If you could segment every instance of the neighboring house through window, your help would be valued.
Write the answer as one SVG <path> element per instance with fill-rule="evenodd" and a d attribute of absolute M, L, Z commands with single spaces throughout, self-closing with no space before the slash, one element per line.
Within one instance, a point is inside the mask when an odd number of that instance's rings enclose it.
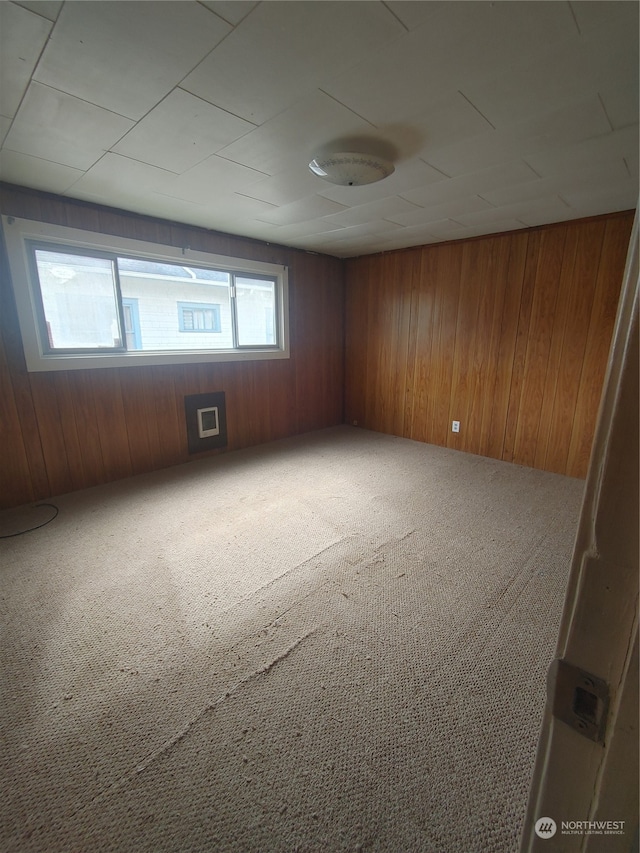
<path fill-rule="evenodd" d="M 220 311 L 220 305 L 214 304 L 178 302 L 178 308 L 179 328 L 181 332 L 221 332 Z"/>
<path fill-rule="evenodd" d="M 134 298 L 127 298 L 123 297 L 122 300 L 124 325 L 127 350 L 142 350 L 140 327 L 138 304 L 138 300 Z"/>

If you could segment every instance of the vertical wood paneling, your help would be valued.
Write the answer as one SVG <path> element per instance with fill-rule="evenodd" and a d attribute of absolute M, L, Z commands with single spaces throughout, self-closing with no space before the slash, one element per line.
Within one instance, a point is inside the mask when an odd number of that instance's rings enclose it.
<path fill-rule="evenodd" d="M 413 360 L 413 386 L 409 392 L 411 399 L 410 407 L 411 417 L 409 437 L 421 441 L 432 441 L 431 432 L 433 421 L 432 408 L 438 397 L 433 390 L 437 382 L 437 366 L 432 351 L 432 338 L 437 332 L 438 326 L 436 312 L 437 300 L 440 294 L 438 287 L 439 277 L 436 273 L 441 253 L 435 251 L 431 253 L 414 252 L 408 256 L 417 261 L 420 279 L 412 291 L 411 326 L 412 341 L 410 340 L 408 350 Z"/>
<path fill-rule="evenodd" d="M 156 418 L 155 407 L 150 406 L 146 391 L 149 386 L 149 381 L 140 368 L 133 368 L 127 371 L 122 371 L 120 386 L 124 419 L 125 423 L 132 425 L 127 431 L 128 448 L 132 467 L 132 473 L 136 474 L 151 470 L 155 467 L 155 456 L 152 435 Z M 157 425 L 154 432 L 157 440 Z"/>
<path fill-rule="evenodd" d="M 450 244 L 416 248 L 347 262 L 347 410 L 365 427 L 575 476 L 586 473 L 633 217 L 626 213 Z M 451 433 L 451 420 L 461 420 L 460 434 Z"/>
<path fill-rule="evenodd" d="M 384 337 L 381 333 L 383 321 L 383 312 L 381 304 L 381 295 L 379 266 L 371 267 L 370 288 L 366 305 L 364 307 L 367 312 L 368 337 L 366 343 L 367 378 L 368 382 L 367 392 L 365 398 L 365 425 L 371 424 L 373 429 L 378 429 L 381 419 L 380 394 L 380 365 L 381 349 L 379 345 Z"/>
<path fill-rule="evenodd" d="M 514 461 L 516 440 L 520 413 L 523 403 L 523 390 L 526 362 L 526 357 L 535 284 L 542 236 L 542 232 L 535 232 L 530 234 L 524 268 L 520 302 L 516 322 L 514 352 L 509 391 L 509 400 L 505 425 L 505 434 L 502 458 L 508 461 Z"/>
<path fill-rule="evenodd" d="M 552 426 L 552 414 L 557 395 L 557 385 L 562 363 L 562 353 L 567 327 L 567 313 L 572 294 L 573 270 L 575 266 L 578 234 L 577 229 L 568 229 L 565 236 L 556 305 L 553 315 L 551 341 L 540 416 L 540 423 L 535 450 L 535 467 L 543 467 L 547 458 Z"/>
<path fill-rule="evenodd" d="M 443 445 L 447 442 L 447 424 L 450 407 L 450 395 L 455 349 L 456 320 L 461 280 L 461 254 L 451 245 L 421 251 L 421 278 L 414 301 L 416 343 L 409 350 L 415 352 L 414 390 L 415 402 L 410 438 Z"/>
<path fill-rule="evenodd" d="M 503 302 L 499 329 L 496 368 L 491 396 L 491 415 L 486 442 L 483 453 L 494 458 L 505 458 L 505 439 L 512 384 L 519 315 L 528 249 L 529 235 L 526 231 L 512 235 L 508 240 L 508 259 Z"/>
<path fill-rule="evenodd" d="M 421 262 L 422 256 L 416 253 L 412 253 L 408 257 L 408 263 L 404 264 L 407 281 L 407 298 L 409 302 L 408 320 L 405 382 L 403 390 L 404 400 L 403 437 L 411 437 L 413 426 L 415 399 L 413 392 L 415 386 L 416 368 L 416 353 L 417 305 L 420 284 Z"/>
<path fill-rule="evenodd" d="M 491 429 L 498 388 L 497 382 L 502 328 L 506 294 L 509 283 L 510 239 L 506 237 L 496 238 L 490 261 L 490 274 L 495 284 L 492 295 L 491 289 L 487 289 L 486 309 L 486 333 L 488 341 L 485 375 L 482 397 L 482 418 L 480 426 L 479 443 L 476 451 L 482 455 L 489 455 L 491 436 Z"/>
<path fill-rule="evenodd" d="M 1 451 L 0 478 L 0 494 L 15 494 L 16 503 L 26 503 L 33 500 L 35 496 L 31 479 L 27 454 L 20 426 L 20 421 L 5 353 L 4 343 L 0 335 L 0 448 L 7 448 Z"/>
<path fill-rule="evenodd" d="M 88 483 L 96 484 L 105 482 L 108 478 L 103 459 L 93 389 L 92 377 L 85 371 L 76 371 L 69 374 L 69 381 L 72 391 L 75 419 L 80 446 L 81 465 Z M 50 494 L 56 494 L 55 488 Z"/>
<path fill-rule="evenodd" d="M 545 386 L 554 320 L 566 233 L 565 228 L 543 230 L 537 265 L 527 339 L 522 391 L 513 455 L 513 461 L 530 467 L 534 465 L 542 408 L 546 390 Z"/>
<path fill-rule="evenodd" d="M 367 265 L 367 259 L 363 258 L 356 262 L 360 273 L 357 277 L 348 275 L 351 261 L 346 262 L 346 273 L 352 283 L 346 292 L 345 302 L 345 418 L 347 423 L 354 424 L 364 423 L 367 389 L 371 386 L 368 374 L 369 364 L 367 358 L 367 343 L 369 336 L 367 289 L 369 285 L 370 277 Z"/>
<path fill-rule="evenodd" d="M 86 472 L 83 459 L 81 433 L 78 426 L 76 408 L 76 403 L 71 385 L 69 373 L 65 371 L 57 373 L 54 380 L 55 396 L 60 417 L 59 427 L 64 439 L 66 461 L 72 490 L 81 489 L 86 481 Z"/>
<path fill-rule="evenodd" d="M 547 406 L 542 419 L 548 426 L 548 438 L 544 447 L 540 442 L 540 450 L 545 452 L 544 461 L 539 455 L 536 460 L 540 466 L 552 470 L 566 470 L 569 449 L 575 416 L 578 390 L 589 329 L 589 322 L 596 284 L 599 260 L 602 249 L 606 223 L 602 219 L 569 229 L 561 295 L 567 295 L 563 302 L 566 307 L 562 332 L 556 335 L 559 358 L 553 366 L 556 376 L 555 390 L 550 413 Z"/>
<path fill-rule="evenodd" d="M 284 264 L 290 268 L 289 293 L 291 356 L 289 360 L 123 368 L 27 374 L 25 367 L 13 296 L 7 274 L 2 275 L 0 290 L 0 437 L 2 441 L 0 469 L 0 506 L 7 507 L 198 458 L 188 455 L 183 397 L 207 391 L 226 392 L 229 445 L 231 450 L 343 422 L 344 360 L 344 277 L 342 261 L 334 259 L 138 216 L 4 185 L 1 193 L 2 213 L 154 242 L 191 247 L 201 251 Z"/>
<path fill-rule="evenodd" d="M 92 379 L 92 386 L 100 447 L 107 479 L 119 479 L 130 476 L 133 472 L 119 374 L 118 369 L 102 369 L 96 371 Z"/>
<path fill-rule="evenodd" d="M 377 324 L 388 324 L 389 336 L 383 336 L 383 344 L 377 354 L 378 395 L 377 400 L 379 404 L 377 422 L 381 431 L 404 435 L 404 423 L 405 409 L 404 402 L 407 371 L 407 347 L 411 308 L 411 278 L 399 264 L 397 254 L 391 254 L 383 258 L 377 285 L 378 301 Z"/>
<path fill-rule="evenodd" d="M 588 466 L 592 441 L 607 364 L 609 349 L 614 327 L 621 281 L 628 247 L 629 233 L 617 226 L 616 220 L 607 221 L 603 244 L 598 266 L 598 271 L 580 380 L 566 473 L 575 476 L 584 476 Z M 629 219 L 628 226 L 629 232 L 632 224 Z"/>
<path fill-rule="evenodd" d="M 186 427 L 181 431 L 184 420 L 182 405 L 182 401 L 178 399 L 175 378 L 175 368 L 170 366 L 159 366 L 148 372 L 147 384 L 154 389 L 154 409 L 153 413 L 159 425 L 158 431 L 159 443 L 159 457 L 163 465 L 174 465 L 182 462 L 184 451 L 184 441 L 186 441 Z"/>

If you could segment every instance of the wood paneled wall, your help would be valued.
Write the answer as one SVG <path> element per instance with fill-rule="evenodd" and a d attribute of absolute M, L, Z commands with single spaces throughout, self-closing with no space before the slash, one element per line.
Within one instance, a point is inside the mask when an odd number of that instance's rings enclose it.
<path fill-rule="evenodd" d="M 188 454 L 183 399 L 188 394 L 219 390 L 226 392 L 230 450 L 342 423 L 344 390 L 347 422 L 385 432 L 580 477 L 586 473 L 633 216 L 625 213 L 503 235 L 364 257 L 347 262 L 113 210 L 3 184 L 0 195 L 2 213 L 142 240 L 288 265 L 292 356 L 290 360 L 27 373 L 6 260 L 2 251 L 0 286 L 0 507 L 9 507 L 194 459 Z M 343 273 L 347 274 L 345 348 Z M 461 433 L 451 433 L 451 420 L 461 420 Z"/>
<path fill-rule="evenodd" d="M 342 261 L 334 259 L 138 216 L 4 185 L 0 195 L 2 212 L 14 216 L 193 249 L 289 265 L 291 359 L 285 360 L 151 367 L 135 367 L 39 373 L 26 372 L 13 295 L 3 251 L 0 290 L 0 507 L 9 507 L 199 458 L 188 454 L 183 396 L 208 391 L 226 392 L 229 449 L 236 449 L 343 422 L 344 342 L 344 289 Z"/>
<path fill-rule="evenodd" d="M 577 477 L 586 474 L 633 218 L 629 212 L 495 236 L 405 250 L 347 261 L 346 332 L 346 420 L 371 429 Z M 459 435 L 450 430 L 453 419 L 462 422 Z"/>

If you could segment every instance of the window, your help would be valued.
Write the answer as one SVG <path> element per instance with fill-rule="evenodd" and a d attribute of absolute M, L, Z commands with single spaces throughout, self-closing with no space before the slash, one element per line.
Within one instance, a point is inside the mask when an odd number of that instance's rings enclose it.
<path fill-rule="evenodd" d="M 221 332 L 220 313 L 220 305 L 212 304 L 187 303 L 179 302 L 178 306 L 179 328 L 181 332 Z"/>
<path fill-rule="evenodd" d="M 79 367 L 122 366 L 143 362 L 159 364 L 288 357 L 287 270 L 282 266 L 241 260 L 70 229 L 3 217 L 5 232 L 28 370 L 74 369 Z"/>

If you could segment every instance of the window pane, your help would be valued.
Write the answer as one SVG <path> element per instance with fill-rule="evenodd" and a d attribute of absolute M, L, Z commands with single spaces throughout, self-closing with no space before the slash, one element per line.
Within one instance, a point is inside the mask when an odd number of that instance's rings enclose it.
<path fill-rule="evenodd" d="M 223 271 L 129 258 L 117 258 L 123 300 L 136 299 L 139 334 L 139 348 L 145 351 L 177 351 L 234 348 L 233 340 L 230 289 L 230 274 Z"/>
<path fill-rule="evenodd" d="M 114 349 L 122 346 L 115 284 L 112 263 L 110 259 L 39 249 L 34 251 L 42 299 L 48 342 L 51 349 Z"/>
<path fill-rule="evenodd" d="M 220 311 L 220 305 L 210 305 L 198 303 L 188 303 L 178 302 L 179 320 L 179 327 L 182 332 L 221 332 Z M 192 346 L 197 346 L 197 343 L 193 343 Z"/>
<path fill-rule="evenodd" d="M 235 281 L 236 285 L 238 342 L 239 346 L 262 345 L 276 345 L 275 330 L 276 293 L 274 280 L 241 276 L 237 275 Z"/>

